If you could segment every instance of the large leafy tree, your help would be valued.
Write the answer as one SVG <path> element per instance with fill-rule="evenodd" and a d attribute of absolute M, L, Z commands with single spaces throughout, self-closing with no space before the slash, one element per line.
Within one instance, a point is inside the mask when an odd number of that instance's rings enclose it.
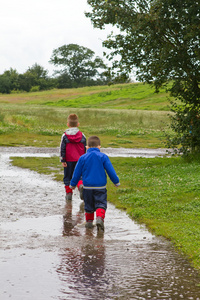
<path fill-rule="evenodd" d="M 175 137 L 169 139 L 171 146 L 183 145 L 180 149 L 185 153 L 189 150 L 200 150 L 200 90 L 199 86 L 200 78 L 200 2 L 192 0 L 89 0 L 87 1 L 93 10 L 85 15 L 91 19 L 94 26 L 103 29 L 106 24 L 111 24 L 119 29 L 119 33 L 110 35 L 103 45 L 111 50 L 109 56 L 111 60 L 116 54 L 121 56 L 120 60 L 114 62 L 114 66 L 117 66 L 128 73 L 135 67 L 137 68 L 137 77 L 139 80 L 154 84 L 157 92 L 161 86 L 166 85 L 176 100 L 172 103 L 172 111 L 176 113 L 172 116 L 172 127 L 175 132 Z"/>
<path fill-rule="evenodd" d="M 62 76 L 59 78 L 59 82 L 62 82 L 62 87 L 65 87 L 64 85 L 65 79 L 67 85 L 66 87 L 75 86 L 82 86 L 92 82 L 100 78 L 101 78 L 101 70 L 106 68 L 105 64 L 104 64 L 102 58 L 96 57 L 94 52 L 88 48 L 74 44 L 67 44 L 69 45 L 64 45 L 58 48 L 53 50 L 53 53 L 50 59 L 50 63 L 54 64 L 56 66 L 61 68 L 55 72 Z"/>

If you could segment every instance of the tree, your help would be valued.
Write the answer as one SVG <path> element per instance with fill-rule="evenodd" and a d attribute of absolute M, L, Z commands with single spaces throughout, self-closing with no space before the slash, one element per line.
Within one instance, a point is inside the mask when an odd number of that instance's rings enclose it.
<path fill-rule="evenodd" d="M 133 67 L 137 67 L 137 80 L 144 81 L 153 84 L 157 92 L 161 86 L 166 86 L 175 100 L 172 104 L 172 110 L 175 114 L 172 118 L 172 127 L 175 132 L 175 138 L 169 138 L 169 145 L 174 146 L 182 145 L 180 150 L 184 152 L 196 150 L 200 150 L 200 140 L 199 136 L 200 122 L 200 90 L 199 86 L 200 78 L 200 6 L 199 1 L 189 0 L 119 0 L 87 0 L 88 4 L 92 7 L 92 11 L 85 15 L 91 19 L 94 26 L 103 29 L 106 24 L 111 24 L 120 30 L 119 34 L 111 34 L 103 44 L 112 52 L 107 56 L 111 59 L 116 55 L 121 55 L 120 61 L 114 61 L 114 66 L 117 66 L 128 73 L 132 72 Z M 192 135 L 190 134 L 192 125 Z"/>
<path fill-rule="evenodd" d="M 58 48 L 53 50 L 53 53 L 49 62 L 62 69 L 55 72 L 61 76 L 60 82 L 61 81 L 63 87 L 63 79 L 67 77 L 67 87 L 69 87 L 70 80 L 72 86 L 82 86 L 87 85 L 88 82 L 93 83 L 99 78 L 101 69 L 105 69 L 106 67 L 102 59 L 98 57 L 94 57 L 95 53 L 91 50 L 85 47 L 74 44 L 67 44 L 69 45 L 64 45 Z"/>
<path fill-rule="evenodd" d="M 41 66 L 38 64 L 36 62 L 33 66 L 28 68 L 27 72 L 29 72 L 34 75 L 35 78 L 39 79 L 43 78 L 41 79 L 47 79 L 48 70 L 46 70 Z"/>
<path fill-rule="evenodd" d="M 11 93 L 11 91 L 16 90 L 18 90 L 19 86 L 18 80 L 19 76 L 19 75 L 15 69 L 10 68 L 10 70 L 6 70 L 1 76 L 0 74 L 0 93 Z"/>
<path fill-rule="evenodd" d="M 41 90 L 45 90 L 50 89 L 53 85 L 52 79 L 48 77 L 48 70 L 46 70 L 41 66 L 39 64 L 35 63 L 32 67 L 28 67 L 27 71 L 24 73 L 19 75 L 19 82 L 20 90 L 26 91 L 28 92 L 34 90 L 34 91 Z"/>
<path fill-rule="evenodd" d="M 64 88 L 69 88 L 73 87 L 73 82 L 71 78 L 68 73 L 64 73 L 63 71 L 63 73 L 59 75 L 56 79 L 57 79 L 57 87 L 61 89 Z"/>
<path fill-rule="evenodd" d="M 29 67 L 26 73 L 26 74 L 30 79 L 31 77 L 33 78 L 32 87 L 39 87 L 39 90 L 45 90 L 50 88 L 51 86 L 50 81 L 51 81 L 49 77 L 48 76 L 48 70 L 46 70 L 41 66 L 39 64 L 35 63 L 32 67 Z"/>

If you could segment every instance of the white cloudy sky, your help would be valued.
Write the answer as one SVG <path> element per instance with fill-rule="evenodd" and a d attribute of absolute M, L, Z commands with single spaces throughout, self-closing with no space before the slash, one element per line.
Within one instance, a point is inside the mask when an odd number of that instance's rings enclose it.
<path fill-rule="evenodd" d="M 0 74 L 11 68 L 15 69 L 20 73 L 24 72 L 35 63 L 37 63 L 49 71 L 50 76 L 53 72 L 54 67 L 48 62 L 52 54 L 53 50 L 65 44 L 73 43 L 87 47 L 94 51 L 96 55 L 103 57 L 103 53 L 102 42 L 110 32 L 111 28 L 104 30 L 94 29 L 89 18 L 88 20 L 83 13 L 91 8 L 87 4 L 87 0 L 6 0 L 1 2 L 0 17 Z"/>

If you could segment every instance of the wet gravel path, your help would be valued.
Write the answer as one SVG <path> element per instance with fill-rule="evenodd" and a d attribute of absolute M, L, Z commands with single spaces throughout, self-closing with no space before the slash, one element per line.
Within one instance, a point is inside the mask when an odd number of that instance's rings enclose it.
<path fill-rule="evenodd" d="M 43 149 L 24 148 L 20 149 L 14 148 L 0 148 L 0 246 L 0 299 L 4 300 L 11 299 L 17 300 L 82 299 L 90 300 L 101 299 L 173 299 L 200 299 L 199 275 L 182 256 L 175 252 L 171 243 L 148 232 L 146 228 L 135 223 L 124 212 L 117 209 L 112 205 L 108 205 L 105 222 L 105 235 L 97 235 L 96 228 L 92 230 L 87 230 L 81 225 L 84 219 L 83 204 L 76 191 L 72 202 L 65 202 L 63 184 L 53 181 L 50 176 L 41 175 L 35 172 L 14 167 L 10 163 L 9 157 L 14 155 L 21 156 L 41 156 L 58 155 L 57 149 Z"/>

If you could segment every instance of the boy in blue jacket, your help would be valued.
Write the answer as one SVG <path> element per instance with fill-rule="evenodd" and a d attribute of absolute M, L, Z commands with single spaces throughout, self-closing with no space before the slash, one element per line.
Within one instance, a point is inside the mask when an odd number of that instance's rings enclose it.
<path fill-rule="evenodd" d="M 106 187 L 107 179 L 106 172 L 115 186 L 120 186 L 119 179 L 110 161 L 109 157 L 105 154 L 100 152 L 100 139 L 96 136 L 92 136 L 88 138 L 86 149 L 87 149 L 87 153 L 80 157 L 74 171 L 72 179 L 70 183 L 70 188 L 74 189 L 76 186 L 81 176 L 83 181 L 83 195 L 85 207 L 86 228 L 93 228 L 94 213 L 96 210 L 96 223 L 98 231 L 104 231 L 104 222 L 105 214 L 107 207 L 107 192 Z"/>

